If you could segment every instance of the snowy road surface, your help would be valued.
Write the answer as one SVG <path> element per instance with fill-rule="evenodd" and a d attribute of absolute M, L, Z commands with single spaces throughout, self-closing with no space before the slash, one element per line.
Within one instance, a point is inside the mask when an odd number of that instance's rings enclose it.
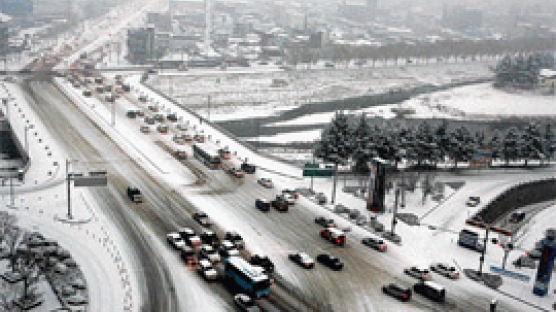
<path fill-rule="evenodd" d="M 227 229 L 238 229 L 246 240 L 248 248 L 268 254 L 276 263 L 278 271 L 307 295 L 331 302 L 333 308 L 339 310 L 381 311 L 399 308 L 399 303 L 381 294 L 379 286 L 391 280 L 400 280 L 407 284 L 413 281 L 402 274 L 402 268 L 414 263 L 415 259 L 408 258 L 404 248 L 393 246 L 386 256 L 380 255 L 358 243 L 362 236 L 367 234 L 357 227 L 349 237 L 348 247 L 343 249 L 335 248 L 318 237 L 318 228 L 313 222 L 315 215 L 327 213 L 309 201 L 303 199 L 287 214 L 279 214 L 274 211 L 266 215 L 255 210 L 253 206 L 254 200 L 259 197 L 270 198 L 275 192 L 261 188 L 255 181 L 257 177 L 247 177 L 243 183 L 235 182 L 221 171 L 211 171 L 192 159 L 188 164 L 209 177 L 207 185 L 199 189 L 184 185 L 179 188 L 180 181 L 167 181 L 169 185 L 174 185 L 184 197 L 215 219 L 217 223 Z M 413 310 L 426 310 L 435 309 L 457 311 L 479 310 L 485 308 L 495 294 L 465 279 L 460 281 L 446 283 L 451 298 L 448 305 L 436 305 L 416 296 L 411 305 Z M 305 250 L 314 256 L 325 251 L 338 255 L 346 264 L 346 270 L 339 274 L 320 267 L 312 272 L 303 271 L 287 259 L 287 253 L 295 249 Z M 138 132 L 138 125 L 120 115 L 117 125 L 121 135 L 134 137 Z M 292 182 L 285 178 L 281 181 L 279 177 L 273 177 L 278 185 L 285 187 L 293 187 Z M 510 301 L 501 300 L 501 306 L 511 310 L 516 307 L 524 308 Z M 98 118 L 101 127 L 108 127 L 102 118 Z M 102 114 L 102 109 L 95 108 L 96 114 Z M 154 140 L 160 139 L 160 135 L 153 135 Z M 171 162 L 163 161 L 164 166 L 169 166 Z M 104 120 L 108 111 L 104 108 Z M 102 103 L 94 107 L 103 107 Z"/>
<path fill-rule="evenodd" d="M 109 172 L 109 187 L 105 189 L 93 189 L 92 194 L 105 215 L 119 226 L 135 261 L 134 268 L 140 287 L 143 308 L 147 311 L 181 311 L 199 308 L 206 310 L 227 310 L 231 304 L 214 293 L 212 288 L 197 277 L 196 272 L 187 269 L 180 260 L 165 244 L 164 235 L 179 225 L 183 226 L 187 224 L 181 222 L 184 218 L 180 202 L 175 202 L 167 190 L 155 182 L 93 125 L 47 81 L 31 81 L 30 85 L 38 103 L 33 106 L 53 134 L 70 153 L 71 157 L 85 164 L 101 166 Z M 142 189 L 144 196 L 150 199 L 148 204 L 137 206 L 130 204 L 124 190 L 129 185 L 136 185 Z M 170 207 L 174 207 L 170 218 L 167 214 Z"/>

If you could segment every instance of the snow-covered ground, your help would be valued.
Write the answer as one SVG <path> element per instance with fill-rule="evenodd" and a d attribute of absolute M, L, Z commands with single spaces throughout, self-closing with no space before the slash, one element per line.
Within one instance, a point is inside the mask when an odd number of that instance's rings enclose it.
<path fill-rule="evenodd" d="M 299 106 L 306 103 L 317 103 L 325 101 L 383 93 L 389 90 L 419 86 L 427 84 L 440 85 L 452 82 L 468 80 L 491 75 L 486 63 L 466 63 L 464 64 L 433 64 L 425 66 L 408 66 L 380 68 L 279 71 L 269 70 L 259 67 L 249 69 L 209 70 L 193 70 L 183 73 L 166 73 L 153 77 L 151 83 L 158 89 L 170 94 L 182 103 L 206 116 L 207 97 L 211 95 L 211 121 L 247 118 L 254 114 L 258 116 L 273 116 L 285 108 Z"/>
<path fill-rule="evenodd" d="M 533 179 L 538 173 L 525 174 L 518 179 L 514 176 L 499 175 L 485 180 L 480 173 L 470 178 L 458 176 L 442 177 L 449 181 L 464 181 L 466 185 L 456 191 L 450 188 L 446 189 L 444 197 L 448 200 L 439 203 L 427 202 L 423 207 L 420 196 L 409 196 L 406 210 L 425 216 L 424 212 L 433 211 L 427 214 L 422 223 L 438 226 L 436 231 L 425 226 L 412 227 L 399 223 L 396 231 L 405 239 L 402 246 L 391 246 L 389 254 L 392 260 L 391 267 L 404 267 L 412 264 L 427 265 L 436 261 L 443 261 L 458 265 L 463 268 L 476 268 L 478 253 L 456 246 L 457 233 L 464 225 L 464 220 L 472 213 L 481 207 L 469 208 L 464 203 L 468 196 L 479 195 L 485 203 L 511 185 L 523 179 Z M 169 158 L 161 158 L 152 141 L 134 137 L 140 135 L 137 128 L 138 123 L 123 117 L 118 117 L 115 128 L 109 125 L 109 110 L 95 99 L 85 99 L 65 81 L 59 79 L 58 83 L 75 99 L 82 102 L 80 106 L 113 140 L 123 145 L 133 158 L 137 158 L 149 173 L 173 187 L 213 217 L 217 223 L 225 228 L 234 228 L 241 221 L 236 213 L 229 209 L 217 208 L 228 200 L 224 195 L 208 194 L 183 186 L 191 182 L 189 178 L 178 175 L 174 177 L 172 172 L 184 167 Z M 259 166 L 273 169 L 291 176 L 301 176 L 300 170 L 254 153 L 206 124 L 200 125 L 198 119 L 188 114 L 141 85 L 136 76 L 126 80 L 131 84 L 135 94 L 147 94 L 151 102 L 158 102 L 166 110 L 176 112 L 181 120 L 211 136 L 213 141 L 220 140 L 222 145 L 227 145 L 242 158 L 246 157 Z M 269 245 L 268 241 L 257 238 L 262 234 L 254 228 L 249 227 L 242 230 L 242 234 L 252 249 L 265 251 L 273 255 L 283 255 L 286 251 L 279 240 Z M 493 296 L 499 295 L 462 277 L 462 280 L 454 283 L 446 282 L 449 292 L 455 295 L 464 289 L 471 292 L 483 292 Z M 295 187 L 308 185 L 308 180 L 299 180 L 266 172 L 265 175 L 272 178 L 278 189 L 282 186 Z M 339 191 L 338 202 L 344 202 L 351 207 L 365 210 L 364 201 Z M 487 254 L 486 265 L 499 265 L 502 258 L 502 251 L 493 246 Z M 315 188 L 328 194 L 331 188 L 331 179 L 319 179 L 315 184 Z M 331 216 L 332 213 L 302 198 L 303 206 L 313 209 L 316 213 Z M 356 240 L 369 235 L 367 231 L 357 226 L 352 225 L 352 234 Z M 528 300 L 547 308 L 550 304 L 551 298 L 536 298 L 532 296 Z M 138 153 L 139 148 L 130 148 L 130 144 L 138 146 L 147 143 L 150 147 L 145 155 Z M 378 218 L 389 228 L 391 214 L 387 213 Z M 129 104 L 124 103 L 124 107 L 117 108 L 118 116 L 122 116 Z M 170 141 L 168 137 L 156 134 L 154 140 Z M 285 271 L 285 276 L 295 282 L 298 278 Z M 511 300 L 500 295 L 500 300 L 513 305 Z M 158 170 L 152 166 L 151 162 L 168 169 Z M 281 268 L 287 265 L 279 259 L 277 266 Z M 550 171 L 543 175 L 551 175 Z M 93 108 L 93 101 L 97 101 Z"/>
<path fill-rule="evenodd" d="M 469 119 L 493 118 L 501 116 L 505 117 L 514 116 L 552 116 L 556 115 L 556 96 L 545 95 L 541 95 L 527 91 L 517 91 L 511 92 L 504 90 L 493 88 L 491 83 L 484 83 L 475 85 L 466 86 L 444 91 L 437 92 L 427 95 L 422 95 L 401 104 L 401 107 L 443 107 L 454 110 L 454 112 L 464 112 L 464 116 L 449 113 L 448 116 Z"/>
<path fill-rule="evenodd" d="M 128 246 L 110 221 L 103 216 L 95 201 L 87 191 L 74 191 L 73 196 L 74 219 L 85 223 L 67 223 L 58 220 L 67 214 L 66 188 L 63 182 L 63 172 L 53 170 L 53 161 L 59 161 L 60 166 L 64 166 L 61 160 L 66 158 L 67 152 L 61 149 L 23 97 L 22 92 L 16 85 L 6 84 L 15 100 L 9 104 L 13 113 L 17 107 L 17 114 L 10 115 L 10 120 L 18 137 L 23 138 L 23 123 L 29 120 L 33 127 L 29 135 L 29 152 L 31 159 L 31 165 L 24 184 L 15 188 L 15 209 L 10 208 L 9 212 L 17 216 L 21 226 L 32 231 L 36 230 L 48 237 L 58 241 L 61 246 L 69 250 L 76 261 L 81 267 L 87 281 L 89 289 L 90 311 L 138 311 L 139 296 L 137 282 L 133 273 L 133 259 L 129 258 Z M 6 207 L 10 200 L 7 190 L 3 190 L 0 202 L 2 207 Z M 45 155 L 49 150 L 53 156 Z"/>
<path fill-rule="evenodd" d="M 525 174 L 518 178 L 513 175 L 497 175 L 493 177 L 484 177 L 480 175 L 466 177 L 454 175 L 443 175 L 436 178 L 440 182 L 464 182 L 463 186 L 455 190 L 446 185 L 443 198 L 439 203 L 428 198 L 423 204 L 421 194 L 421 189 L 416 189 L 414 193 L 407 193 L 405 208 L 398 208 L 400 213 L 414 213 L 421 218 L 422 227 L 409 226 L 399 221 L 395 232 L 401 236 L 403 246 L 401 251 L 414 265 L 427 267 L 433 261 L 442 261 L 456 265 L 462 268 L 477 269 L 479 253 L 457 246 L 458 233 L 462 228 L 466 228 L 465 220 L 506 189 L 516 183 L 551 176 L 553 172 L 548 172 L 537 176 Z M 509 270 L 516 271 L 531 277 L 530 282 L 524 282 L 503 276 L 504 283 L 500 290 L 549 310 L 556 299 L 556 295 L 551 292 L 548 296 L 542 298 L 532 294 L 534 278 L 537 270 L 527 269 L 518 269 L 509 265 L 524 252 L 514 251 L 510 255 L 507 261 Z M 524 248 L 531 249 L 536 241 L 544 237 L 544 232 L 547 228 L 555 226 L 556 206 L 551 206 L 534 217 L 527 226 L 529 230 L 518 244 Z M 367 215 L 365 199 L 339 191 L 336 203 L 341 203 L 350 208 L 360 210 L 363 215 Z M 504 250 L 496 245 L 489 244 L 484 267 L 488 271 L 491 265 L 501 267 Z M 331 189 L 331 179 L 315 179 L 314 187 L 317 192 L 322 191 L 329 197 Z M 385 214 L 376 217 L 388 230 L 391 225 L 392 213 L 390 208 Z M 481 204 L 475 207 L 466 207 L 465 202 L 469 196 L 481 196 Z M 386 207 L 393 207 L 394 195 L 392 191 L 386 195 Z M 480 229 L 470 228 L 472 230 L 484 235 Z M 342 190 L 342 182 L 340 178 L 338 191 Z M 499 235 L 491 233 L 491 238 Z M 556 278 L 555 272 L 552 279 Z M 333 209 L 331 205 L 327 209 Z"/>

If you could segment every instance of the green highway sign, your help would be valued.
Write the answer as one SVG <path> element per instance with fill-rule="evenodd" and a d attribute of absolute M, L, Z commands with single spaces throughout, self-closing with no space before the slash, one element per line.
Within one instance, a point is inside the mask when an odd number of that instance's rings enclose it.
<path fill-rule="evenodd" d="M 310 168 L 319 168 L 319 164 L 313 163 L 306 163 L 304 167 L 305 169 Z"/>
<path fill-rule="evenodd" d="M 303 177 L 331 177 L 333 174 L 333 169 L 331 168 L 319 168 L 319 164 L 306 164 L 303 171 Z"/>

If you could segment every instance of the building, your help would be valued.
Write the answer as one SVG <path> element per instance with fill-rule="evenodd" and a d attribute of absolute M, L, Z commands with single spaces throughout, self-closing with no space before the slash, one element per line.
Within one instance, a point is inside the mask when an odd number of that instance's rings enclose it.
<path fill-rule="evenodd" d="M 158 30 L 162 31 L 167 32 L 171 31 L 171 26 L 170 17 L 168 13 L 151 12 L 147 12 L 147 24 L 152 24 Z"/>
<path fill-rule="evenodd" d="M 9 52 L 9 28 L 8 23 L 10 19 L 7 15 L 1 14 L 0 15 L 0 60 L 1 60 L 5 61 L 6 57 L 6 56 Z"/>
<path fill-rule="evenodd" d="M 539 85 L 544 88 L 550 88 L 554 90 L 556 86 L 556 70 L 548 69 L 541 69 L 539 73 Z"/>
<path fill-rule="evenodd" d="M 154 27 L 150 26 L 146 28 L 129 29 L 127 42 L 128 48 L 128 58 L 131 63 L 138 64 L 145 64 L 149 62 L 152 62 L 155 57 L 155 31 Z"/>

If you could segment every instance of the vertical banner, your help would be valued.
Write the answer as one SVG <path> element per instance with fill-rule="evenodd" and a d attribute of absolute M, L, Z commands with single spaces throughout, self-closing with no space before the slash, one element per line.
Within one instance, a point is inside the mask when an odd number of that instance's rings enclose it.
<path fill-rule="evenodd" d="M 378 213 L 383 213 L 385 210 L 384 202 L 385 196 L 385 166 L 383 162 L 379 160 L 375 159 L 370 162 L 370 172 L 368 184 L 367 199 L 367 209 L 373 212 Z"/>
<path fill-rule="evenodd" d="M 542 242 L 542 252 L 537 271 L 536 278 L 534 285 L 533 293 L 538 296 L 546 296 L 548 292 L 554 264 L 554 260 L 556 255 L 556 241 L 554 238 L 555 231 L 553 229 L 547 231 L 547 236 Z"/>

